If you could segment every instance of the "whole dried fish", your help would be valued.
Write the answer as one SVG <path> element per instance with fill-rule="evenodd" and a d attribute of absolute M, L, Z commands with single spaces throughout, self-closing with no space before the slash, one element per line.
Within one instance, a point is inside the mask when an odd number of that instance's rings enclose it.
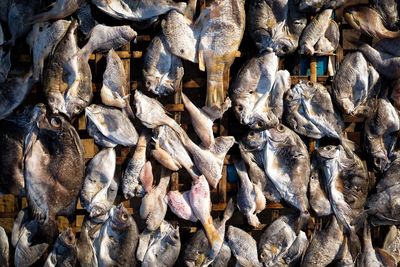
<path fill-rule="evenodd" d="M 384 24 L 384 20 L 376 10 L 367 6 L 363 5 L 359 5 L 357 6 L 352 6 L 345 9 L 344 16 L 347 22 L 355 29 L 361 31 L 361 32 L 377 39 L 394 38 L 400 37 L 400 31 L 391 31 L 386 28 Z"/>
<path fill-rule="evenodd" d="M 198 219 L 195 215 L 190 205 L 189 195 L 189 191 L 186 191 L 181 194 L 179 191 L 169 191 L 167 195 L 168 201 L 168 205 L 173 213 L 182 219 L 194 222 L 198 221 Z"/>
<path fill-rule="evenodd" d="M 18 38 L 22 37 L 28 33 L 31 30 L 32 26 L 29 22 L 29 18 L 33 16 L 38 10 L 41 6 L 41 0 L 35 0 L 27 2 L 23 0 L 11 0 L 8 11 L 8 28 L 11 35 L 11 39 L 6 43 L 12 46 L 14 46 Z"/>
<path fill-rule="evenodd" d="M 396 260 L 396 264 L 399 262 L 400 258 L 400 239 L 399 230 L 396 225 L 392 225 L 391 227 L 390 225 L 389 231 L 386 236 L 384 241 L 383 248 L 383 249 L 391 254 Z"/>
<path fill-rule="evenodd" d="M 0 227 L 0 262 L 1 266 L 8 267 L 9 265 L 9 256 L 10 258 L 9 251 L 9 245 L 8 238 L 5 231 L 3 227 Z"/>
<path fill-rule="evenodd" d="M 119 144 L 126 146 L 135 146 L 138 140 L 138 135 L 136 130 L 126 115 L 117 109 L 101 105 L 92 104 L 88 107 L 86 107 L 85 112 L 87 119 L 91 121 L 102 134 L 114 143 Z"/>
<path fill-rule="evenodd" d="M 80 199 L 83 206 L 89 213 L 91 217 L 106 215 L 112 207 L 114 201 L 117 193 L 118 186 L 114 178 L 116 163 L 116 156 L 114 148 L 105 148 L 95 155 L 86 168 L 86 175 L 80 195 Z"/>
<path fill-rule="evenodd" d="M 61 19 L 71 15 L 79 8 L 80 4 L 82 4 L 84 0 L 56 0 L 56 2 L 51 5 L 51 9 L 45 12 L 37 14 L 29 19 L 29 23 L 34 23 L 43 22 L 51 20 Z"/>
<path fill-rule="evenodd" d="M 178 90 L 181 85 L 181 81 L 183 77 L 184 71 L 181 59 L 171 53 L 168 48 L 164 35 L 154 37 L 148 47 L 143 59 L 143 76 L 146 89 L 157 95 L 164 96 L 168 95 Z"/>
<path fill-rule="evenodd" d="M 43 77 L 43 72 L 44 62 L 47 57 L 53 52 L 58 44 L 65 35 L 71 23 L 70 21 L 63 20 L 59 20 L 53 23 L 37 23 L 34 25 L 32 30 L 27 37 L 27 42 L 29 45 L 32 53 L 33 61 L 33 78 L 37 81 Z"/>
<path fill-rule="evenodd" d="M 151 152 L 152 157 L 158 161 L 162 166 L 172 171 L 177 171 L 182 167 L 177 160 L 176 160 L 169 154 L 163 149 L 159 146 L 158 140 L 155 138 L 153 138 L 154 143 L 154 148 Z"/>
<path fill-rule="evenodd" d="M 136 260 L 135 253 L 138 242 L 138 228 L 133 218 L 122 204 L 121 204 L 111 209 L 109 219 L 102 225 L 98 239 L 95 241 L 95 245 L 99 266 L 119 266 L 123 267 L 136 266 Z"/>
<path fill-rule="evenodd" d="M 82 224 L 80 235 L 76 242 L 77 252 L 77 259 L 81 267 L 97 267 L 98 265 L 96 254 L 96 252 L 94 248 L 93 243 L 89 235 L 87 226 L 84 224 Z"/>
<path fill-rule="evenodd" d="M 253 237 L 241 229 L 235 227 L 231 225 L 228 227 L 226 239 L 231 250 L 236 259 L 238 266 L 242 266 L 257 267 L 262 266 L 258 259 L 257 246 L 256 242 Z"/>
<path fill-rule="evenodd" d="M 49 115 L 44 107 L 42 108 L 37 118 L 35 123 L 26 137 L 24 145 L 24 172 L 26 191 L 29 202 L 29 208 L 34 218 L 41 222 L 48 222 L 54 220 L 57 215 L 71 216 L 75 209 L 78 196 L 84 177 L 84 170 L 83 147 L 80 139 L 74 127 L 63 117 L 57 114 Z"/>
<path fill-rule="evenodd" d="M 364 129 L 364 141 L 366 151 L 371 158 L 370 159 L 376 169 L 382 172 L 388 168 L 390 163 L 390 157 L 397 141 L 397 134 L 400 129 L 400 123 L 397 111 L 386 98 L 380 98 L 375 101 L 371 101 L 371 110 L 365 122 Z"/>
<path fill-rule="evenodd" d="M 142 21 L 154 18 L 167 13 L 172 10 L 176 10 L 180 12 L 180 13 L 184 13 L 186 7 L 186 3 L 182 2 L 177 3 L 171 0 L 163 0 L 159 1 L 155 0 L 110 0 L 112 1 L 104 0 L 92 0 L 92 3 L 98 7 L 101 10 L 111 16 L 118 19 L 125 19 L 135 21 Z"/>
<path fill-rule="evenodd" d="M 309 206 L 307 195 L 307 191 L 310 173 L 310 161 L 307 149 L 300 137 L 288 128 L 280 123 L 278 126 L 267 131 L 268 139 L 264 151 L 264 165 L 265 171 L 281 195 L 282 199 L 300 211 L 299 223 L 297 228 L 301 228 L 308 222 L 310 214 L 308 210 Z"/>
<path fill-rule="evenodd" d="M 44 265 L 44 267 L 60 266 L 71 267 L 75 267 L 77 260 L 77 251 L 75 235 L 70 227 L 68 229 L 61 233 L 58 237 L 55 244 Z"/>
<path fill-rule="evenodd" d="M 115 148 L 118 144 L 109 139 L 105 136 L 98 130 L 96 125 L 90 120 L 86 120 L 86 126 L 89 136 L 93 137 L 95 143 L 100 146 L 105 147 Z"/>
<path fill-rule="evenodd" d="M 256 184 L 250 181 L 247 172 L 246 167 L 243 160 L 234 159 L 234 163 L 240 182 L 240 183 L 237 195 L 237 204 L 239 211 L 245 215 L 249 224 L 254 227 L 258 227 L 260 223 L 258 218 L 256 215 L 265 209 L 266 203 L 265 197 L 262 192 L 261 183 Z"/>
<path fill-rule="evenodd" d="M 85 45 L 80 51 L 80 54 L 85 61 L 88 61 L 90 54 L 96 51 L 108 51 L 111 49 L 117 49 L 129 43 L 132 39 L 136 38 L 137 34 L 130 26 L 112 26 L 114 27 L 98 24 L 90 32 L 88 41 Z"/>
<path fill-rule="evenodd" d="M 304 231 L 300 231 L 295 240 L 290 247 L 285 257 L 284 256 L 285 263 L 289 265 L 289 266 L 299 264 L 301 261 L 305 252 L 308 247 L 309 243 L 309 241 Z"/>

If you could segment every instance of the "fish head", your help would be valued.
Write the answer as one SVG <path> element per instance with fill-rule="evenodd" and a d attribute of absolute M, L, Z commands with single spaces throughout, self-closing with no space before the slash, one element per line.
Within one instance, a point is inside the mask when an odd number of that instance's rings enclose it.
<path fill-rule="evenodd" d="M 271 142 L 271 141 L 275 143 L 287 143 L 293 133 L 293 132 L 288 129 L 290 128 L 288 128 L 282 124 L 278 124 L 276 127 L 269 129 L 266 132 L 268 137 L 268 141 Z"/>
<path fill-rule="evenodd" d="M 288 36 L 289 37 L 282 38 L 275 42 L 273 48 L 274 51 L 277 56 L 284 56 L 293 53 L 297 48 L 297 42 L 295 42 Z"/>
<path fill-rule="evenodd" d="M 49 92 L 47 95 L 47 100 L 51 110 L 52 110 L 53 113 L 59 113 L 67 114 L 67 112 L 65 102 L 63 95 L 59 92 Z"/>
<path fill-rule="evenodd" d="M 96 124 L 94 122 L 100 122 L 100 123 L 104 122 L 103 108 L 99 105 L 93 104 L 85 108 L 85 115 L 88 119 L 90 121 L 94 123 L 90 123 L 92 124 Z"/>
<path fill-rule="evenodd" d="M 318 148 L 317 150 L 317 154 L 320 158 L 328 160 L 338 158 L 340 154 L 340 148 L 339 146 L 329 145 L 327 146 Z"/>
<path fill-rule="evenodd" d="M 242 139 L 243 144 L 247 145 L 245 146 L 251 149 L 262 150 L 264 147 L 267 140 L 267 136 L 265 131 L 249 131 Z"/>
<path fill-rule="evenodd" d="M 126 228 L 130 225 L 131 217 L 128 211 L 123 205 L 122 203 L 117 206 L 118 207 L 113 207 L 111 210 L 110 215 L 112 223 L 113 226 L 118 229 L 122 229 L 121 230 Z"/>
<path fill-rule="evenodd" d="M 160 82 L 160 78 L 153 75 L 145 74 L 144 76 L 143 74 L 144 81 L 144 85 L 147 90 L 153 93 L 158 95 L 159 94 L 158 89 Z"/>
<path fill-rule="evenodd" d="M 369 187 L 368 179 L 359 175 L 352 175 L 348 178 L 344 176 L 344 196 L 346 203 L 347 203 L 354 209 L 359 209 L 363 207 L 365 203 L 367 197 L 368 191 L 368 185 Z"/>
<path fill-rule="evenodd" d="M 168 234 L 167 243 L 173 246 L 178 246 L 176 245 L 180 244 L 180 238 L 179 227 L 174 228 L 173 226 L 172 228 Z"/>
<path fill-rule="evenodd" d="M 247 125 L 250 121 L 252 115 L 252 111 L 256 102 L 255 95 L 256 97 L 256 93 L 255 91 L 251 91 L 247 94 L 242 94 L 238 97 L 234 97 L 233 109 L 236 116 L 240 123 L 244 125 Z"/>
<path fill-rule="evenodd" d="M 273 245 L 267 244 L 265 244 L 262 248 L 260 255 L 261 262 L 268 263 L 268 262 L 272 262 L 274 258 L 274 256 L 276 256 L 279 251 L 279 248 Z"/>
<path fill-rule="evenodd" d="M 251 129 L 260 131 L 261 130 L 265 130 L 273 127 L 279 124 L 279 120 L 277 116 L 271 111 L 273 110 L 267 110 L 269 111 L 260 112 L 256 112 L 252 114 L 247 125 L 251 128 Z"/>
<path fill-rule="evenodd" d="M 72 228 L 67 228 L 65 231 L 60 234 L 59 238 L 62 243 L 64 246 L 72 248 L 76 246 L 76 240 L 74 232 L 73 233 Z"/>
<path fill-rule="evenodd" d="M 70 118 L 71 118 L 79 114 L 87 107 L 89 103 L 79 97 L 73 96 L 71 95 L 67 97 L 65 102 L 66 106 L 66 112 L 65 114 Z"/>
<path fill-rule="evenodd" d="M 354 29 L 359 30 L 360 30 L 364 21 L 369 21 L 368 14 L 370 14 L 369 10 L 370 10 L 368 7 L 364 6 L 353 6 L 346 8 L 344 11 L 344 16 L 346 20 Z"/>

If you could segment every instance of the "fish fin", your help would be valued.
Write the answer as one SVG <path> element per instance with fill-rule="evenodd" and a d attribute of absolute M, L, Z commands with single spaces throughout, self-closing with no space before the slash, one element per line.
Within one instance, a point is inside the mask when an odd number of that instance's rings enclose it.
<path fill-rule="evenodd" d="M 353 260 L 357 259 L 361 251 L 361 243 L 359 238 L 356 233 L 354 229 L 350 233 L 349 240 L 350 244 L 349 249 L 350 247 L 350 253 L 352 256 Z"/>
<path fill-rule="evenodd" d="M 232 216 L 235 210 L 235 206 L 232 197 L 227 204 L 227 205 L 224 212 L 222 222 L 225 222 L 229 220 Z"/>
<path fill-rule="evenodd" d="M 135 118 L 135 116 L 131 106 L 129 103 L 130 102 L 127 102 L 125 108 L 123 110 L 124 114 L 125 112 L 127 116 L 128 117 L 132 120 L 136 119 Z"/>
<path fill-rule="evenodd" d="M 340 141 L 341 141 L 341 145 L 342 145 L 345 151 L 348 155 L 352 155 L 358 148 L 356 143 L 346 138 L 342 137 Z"/>
<path fill-rule="evenodd" d="M 260 222 L 258 218 L 255 214 L 249 213 L 245 216 L 247 217 L 248 224 L 254 227 L 258 227 L 260 224 Z"/>
<path fill-rule="evenodd" d="M 153 185 L 154 177 L 153 178 L 152 166 L 150 161 L 147 161 L 142 168 L 141 172 L 140 173 L 139 178 L 143 186 L 145 191 L 148 192 L 152 189 Z"/>
<path fill-rule="evenodd" d="M 203 50 L 199 50 L 198 53 L 198 58 L 199 68 L 201 71 L 205 71 L 204 55 Z"/>

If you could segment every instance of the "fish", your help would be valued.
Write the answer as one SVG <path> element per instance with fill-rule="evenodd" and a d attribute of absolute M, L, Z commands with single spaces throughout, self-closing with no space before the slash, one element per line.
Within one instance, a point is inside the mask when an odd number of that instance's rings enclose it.
<path fill-rule="evenodd" d="M 209 257 L 210 246 L 205 233 L 203 229 L 199 229 L 189 241 L 185 246 L 185 248 L 183 256 L 183 260 L 186 266 L 201 266 L 206 265 L 211 263 L 211 266 L 226 266 L 231 256 L 231 252 L 229 247 L 226 242 L 224 242 L 218 254 L 215 258 Z M 232 199 L 231 198 L 225 209 L 222 220 L 218 218 L 214 219 L 213 223 L 217 229 L 222 238 L 225 236 L 225 226 L 227 221 L 232 217 L 235 207 Z"/>
<path fill-rule="evenodd" d="M 397 141 L 397 134 L 400 129 L 399 117 L 397 111 L 386 98 L 380 98 L 371 103 L 371 110 L 365 122 L 364 129 L 364 138 L 365 150 L 369 156 L 371 162 L 376 169 L 381 172 L 385 171 L 388 167 L 390 163 L 390 158 L 395 145 Z"/>
<path fill-rule="evenodd" d="M 91 6 L 89 1 L 83 1 L 76 12 L 77 18 L 78 16 L 79 26 L 79 30 L 86 36 L 88 36 L 91 31 L 98 23 L 94 18 L 92 13 Z"/>
<path fill-rule="evenodd" d="M 368 65 L 368 63 L 362 53 L 357 51 L 358 52 L 348 53 L 343 60 L 334 76 L 332 86 L 332 97 L 337 105 L 345 114 L 356 115 L 361 113 L 362 115 L 363 108 L 366 104 L 366 100 L 376 94 L 375 90 L 370 90 L 375 88 L 372 81 L 373 73 L 377 71 Z"/>
<path fill-rule="evenodd" d="M 103 104 L 110 106 L 116 107 L 122 109 L 130 118 L 134 119 L 134 114 L 130 105 L 129 100 L 129 85 L 127 81 L 127 76 L 124 69 L 123 62 L 115 51 L 112 48 L 107 55 L 107 65 L 105 70 L 103 74 L 103 85 L 100 93 Z"/>
<path fill-rule="evenodd" d="M 373 0 L 375 1 L 372 1 L 374 7 L 379 13 L 382 18 L 384 25 L 390 30 L 397 30 L 399 29 L 399 25 L 398 4 L 397 2 L 393 0 L 385 1 L 377 0 Z"/>
<path fill-rule="evenodd" d="M 253 237 L 241 229 L 233 226 L 229 224 L 226 235 L 226 239 L 231 250 L 233 255 L 234 255 L 238 266 L 244 266 L 255 267 L 262 266 L 262 263 L 259 262 L 256 242 Z"/>
<path fill-rule="evenodd" d="M 318 13 L 307 26 L 304 30 L 301 36 L 299 43 L 300 50 L 300 54 L 312 55 L 316 52 L 314 48 L 315 45 L 320 42 L 322 38 L 325 38 L 325 34 L 331 24 L 331 18 L 333 11 L 332 9 L 326 9 Z M 337 48 L 336 47 L 332 47 L 333 51 Z M 339 38 L 339 34 L 336 34 L 336 37 Z M 317 51 L 320 52 L 330 52 L 328 51 Z M 338 41 L 335 42 L 338 43 Z"/>
<path fill-rule="evenodd" d="M 127 116 L 118 109 L 96 104 L 92 104 L 85 108 L 85 113 L 87 120 L 91 121 L 102 134 L 104 136 L 108 139 L 112 141 L 113 143 L 120 144 L 124 146 L 133 146 L 137 144 L 139 136 L 135 128 Z"/>
<path fill-rule="evenodd" d="M 75 235 L 71 228 L 67 228 L 66 230 L 59 235 L 54 245 L 53 249 L 47 258 L 46 263 L 45 261 L 44 267 L 60 266 L 71 267 L 76 266 L 77 258 L 77 253 L 76 240 Z"/>
<path fill-rule="evenodd" d="M 392 80 L 400 78 L 400 72 L 398 71 L 398 67 L 400 63 L 400 59 L 399 58 L 383 52 L 378 51 L 369 45 L 365 43 L 359 43 L 358 49 L 364 56 L 368 61 L 380 74 L 389 79 Z"/>
<path fill-rule="evenodd" d="M 252 58 L 240 69 L 231 86 L 232 93 L 230 97 L 233 102 L 233 109 L 236 117 L 237 117 L 241 124 L 248 125 L 252 128 L 257 127 L 257 125 L 263 126 L 272 127 L 278 123 L 278 118 L 271 112 L 265 112 L 266 121 L 258 120 L 253 117 L 255 111 L 259 100 L 264 95 L 266 95 L 262 104 L 261 107 L 265 107 L 265 98 L 269 98 L 267 94 L 272 90 L 278 68 L 278 58 L 274 52 L 266 52 L 261 55 Z"/>
<path fill-rule="evenodd" d="M 371 235 L 371 229 L 368 223 L 369 222 L 365 222 L 363 232 L 363 250 L 360 259 L 360 266 L 397 266 L 394 257 L 385 251 L 377 248 L 373 247 Z"/>
<path fill-rule="evenodd" d="M 400 258 L 400 246 L 399 248 L 400 240 L 399 231 L 397 227 L 398 226 L 392 225 L 389 227 L 389 231 L 386 236 L 384 240 L 383 246 L 382 248 L 394 257 L 396 261 L 396 265 L 399 262 Z"/>
<path fill-rule="evenodd" d="M 229 78 L 230 68 L 235 58 L 236 53 L 242 40 L 245 28 L 245 13 L 244 2 L 241 0 L 231 0 L 227 1 L 218 1 L 214 2 L 203 11 L 210 14 L 207 19 L 202 20 L 201 33 L 198 48 L 198 53 L 199 69 L 207 72 L 207 83 L 206 106 L 222 109 L 224 105 L 229 86 Z"/>
<path fill-rule="evenodd" d="M 119 145 L 106 137 L 99 131 L 94 123 L 90 120 L 86 120 L 86 129 L 89 135 L 89 136 L 93 137 L 95 143 L 100 146 L 103 147 L 108 147 L 113 148 Z"/>
<path fill-rule="evenodd" d="M 42 107 L 35 123 L 25 138 L 24 145 L 24 173 L 26 192 L 30 210 L 34 218 L 42 223 L 47 223 L 55 220 L 56 215 L 71 216 L 74 214 L 78 196 L 84 179 L 84 161 L 83 146 L 78 134 L 73 126 L 62 116 L 58 114 L 48 114 L 47 108 Z"/>
<path fill-rule="evenodd" d="M 172 212 L 180 218 L 190 221 L 195 222 L 199 221 L 198 220 L 198 219 L 195 215 L 191 207 L 190 201 L 189 198 L 189 191 L 184 191 L 186 192 L 181 193 L 178 191 L 169 191 L 167 194 L 168 205 Z"/>
<path fill-rule="evenodd" d="M 117 207 L 113 207 L 110 212 L 110 216 L 106 222 L 102 226 L 100 232 L 99 237 L 95 242 L 95 247 L 99 266 L 122 266 L 120 267 L 136 266 L 136 261 L 135 252 L 137 247 L 139 236 L 138 229 L 136 223 L 123 204 L 119 204 Z"/>
<path fill-rule="evenodd" d="M 30 266 L 40 259 L 46 251 L 49 246 L 49 244 L 45 242 L 37 242 L 36 238 L 40 235 L 40 228 L 39 223 L 35 220 L 29 220 L 28 216 L 28 211 L 25 207 L 25 209 L 20 210 L 14 223 L 12 231 L 11 242 L 15 248 L 14 261 L 15 266 Z"/>
<path fill-rule="evenodd" d="M 8 28 L 12 38 L 5 43 L 10 46 L 14 46 L 17 40 L 18 39 L 24 36 L 31 30 L 32 26 L 29 22 L 29 18 L 31 17 L 40 9 L 42 1 L 40 0 L 36 0 L 27 2 L 23 0 L 12 0 L 9 5 L 7 21 L 13 23 L 8 23 Z"/>
<path fill-rule="evenodd" d="M 155 234 L 154 234 L 150 240 L 150 244 L 145 255 L 141 266 L 158 266 L 169 267 L 173 267 L 178 258 L 181 247 L 180 235 L 179 231 L 179 227 L 174 227 L 170 224 L 168 222 L 164 221 L 159 231 Z"/>
<path fill-rule="evenodd" d="M 307 194 L 310 172 L 310 161 L 307 149 L 300 137 L 284 125 L 280 124 L 278 126 L 267 131 L 268 140 L 264 149 L 264 167 L 265 171 L 279 192 L 283 200 L 300 211 L 300 215 L 298 225 L 296 228 L 300 229 L 308 222 L 310 215 L 308 210 L 309 204 Z"/>
<path fill-rule="evenodd" d="M 149 91 L 160 96 L 166 96 L 179 90 L 182 80 L 184 74 L 184 70 L 182 60 L 178 57 L 171 53 L 163 35 L 157 35 L 151 41 L 147 49 L 143 59 L 143 67 L 142 74 L 145 88 Z"/>
<path fill-rule="evenodd" d="M 327 216 L 332 214 L 332 210 L 329 198 L 324 188 L 323 178 L 321 172 L 318 167 L 318 160 L 317 155 L 318 154 L 314 153 L 312 158 L 311 169 L 309 184 L 309 202 L 311 207 L 318 216 Z"/>
<path fill-rule="evenodd" d="M 264 170 L 264 165 L 263 154 L 262 150 L 264 147 L 260 149 L 252 148 L 248 146 L 248 141 L 245 139 L 257 139 L 261 137 L 262 132 L 258 132 L 250 131 L 239 143 L 239 148 L 241 156 L 246 166 L 249 178 L 253 184 L 260 184 L 261 188 L 266 200 L 273 202 L 280 202 L 281 198 L 280 194 L 272 182 L 266 174 Z"/>
<path fill-rule="evenodd" d="M 41 108 L 45 104 L 36 104 L 38 105 L 25 107 L 20 113 L 15 113 L 0 121 L 0 144 L 8 153 L 1 155 L 0 166 L 0 192 L 3 194 L 12 194 L 16 196 L 20 196 L 24 193 L 25 183 L 23 173 L 23 164 L 24 156 L 23 151 L 24 137 L 27 135 L 32 124 L 35 120 Z"/>
<path fill-rule="evenodd" d="M 25 99 L 29 93 L 33 85 L 32 72 L 30 69 L 27 73 L 20 73 L 13 77 L 9 76 L 4 83 L 0 83 L 0 119 L 3 119 L 10 115 Z"/>
<path fill-rule="evenodd" d="M 79 70 L 78 62 L 75 56 L 78 52 L 77 39 L 75 32 L 78 25 L 76 20 L 73 20 L 70 24 L 68 29 L 64 36 L 58 44 L 49 58 L 43 73 L 43 90 L 48 103 L 53 113 L 57 113 L 58 112 L 66 114 L 67 113 L 64 94 L 74 83 L 77 78 Z"/>
<path fill-rule="evenodd" d="M 260 213 L 266 206 L 266 201 L 265 197 L 262 192 L 261 183 L 256 184 L 250 181 L 250 179 L 247 173 L 246 167 L 243 160 L 234 159 L 234 165 L 239 178 L 240 182 L 237 195 L 237 204 L 239 211 L 245 215 L 249 224 L 254 227 L 257 227 L 261 224 L 256 214 Z"/>
<path fill-rule="evenodd" d="M 129 160 L 125 169 L 123 173 L 122 180 L 122 190 L 125 198 L 127 199 L 135 196 L 139 196 L 143 194 L 143 187 L 140 183 L 139 178 L 146 162 L 146 158 L 147 144 L 149 140 L 149 136 L 145 130 L 143 130 L 140 135 L 133 156 Z"/>
<path fill-rule="evenodd" d="M 284 258 L 285 258 L 290 248 L 296 239 L 296 234 L 294 228 L 295 218 L 292 216 L 281 216 L 269 225 L 263 233 L 260 238 L 258 246 L 258 250 L 260 254 L 260 259 L 264 266 L 285 266 Z"/>
<path fill-rule="evenodd" d="M 56 2 L 51 5 L 51 9 L 45 12 L 37 14 L 33 16 L 28 20 L 31 24 L 53 20 L 62 19 L 71 15 L 76 11 L 83 2 L 85 0 L 56 0 Z"/>
<path fill-rule="evenodd" d="M 300 231 L 295 240 L 290 247 L 285 257 L 284 258 L 285 263 L 289 265 L 295 265 L 300 263 L 307 248 L 309 244 L 309 241 L 304 231 Z"/>
<path fill-rule="evenodd" d="M 33 28 L 27 37 L 27 42 L 29 45 L 31 50 L 33 61 L 33 77 L 35 81 L 43 80 L 43 71 L 45 59 L 53 52 L 58 44 L 64 37 L 72 21 L 63 20 L 59 20 L 52 23 L 37 23 L 33 25 Z"/>
<path fill-rule="evenodd" d="M 298 11 L 295 1 L 282 0 L 273 2 L 271 1 L 260 0 L 258 1 L 254 1 L 250 4 L 247 19 L 248 31 L 260 54 L 261 53 L 271 48 L 278 56 L 284 56 L 292 53 L 297 49 L 300 36 L 307 24 L 307 20 L 304 14 Z"/>
<path fill-rule="evenodd" d="M 116 154 L 114 148 L 105 148 L 97 153 L 89 163 L 86 168 L 86 174 L 80 195 L 80 201 L 82 205 L 89 213 L 91 218 L 107 214 L 112 207 L 114 201 L 117 194 L 118 186 L 114 178 L 116 163 Z"/>
<path fill-rule="evenodd" d="M 161 15 L 166 14 L 171 11 L 177 11 L 184 14 L 186 7 L 186 3 L 182 2 L 175 2 L 171 0 L 164 0 L 160 1 L 152 0 L 114 0 L 110 1 L 104 0 L 92 0 L 93 4 L 102 11 L 111 16 L 117 19 L 124 19 L 139 22 L 155 18 Z"/>
<path fill-rule="evenodd" d="M 298 7 L 301 12 L 316 13 L 324 9 L 335 9 L 339 8 L 348 2 L 344 0 L 300 0 L 298 4 Z"/>
<path fill-rule="evenodd" d="M 314 48 L 315 48 L 314 53 L 318 55 L 330 54 L 334 52 L 337 48 L 339 44 L 340 38 L 340 32 L 338 24 L 333 20 L 330 20 L 329 26 L 328 27 L 323 36 L 319 39 Z"/>
<path fill-rule="evenodd" d="M 365 34 L 378 39 L 392 38 L 396 38 L 400 36 L 400 31 L 391 31 L 386 28 L 384 24 L 384 21 L 380 14 L 376 10 L 365 5 L 358 5 L 349 7 L 344 10 L 344 17 L 349 24 L 355 29 Z"/>
<path fill-rule="evenodd" d="M 153 138 L 154 143 L 154 148 L 151 152 L 152 157 L 157 160 L 157 162 L 161 164 L 164 167 L 172 171 L 177 171 L 182 167 L 177 160 L 176 160 L 164 150 L 160 147 L 159 142 L 156 138 Z"/>
<path fill-rule="evenodd" d="M 393 39 L 382 39 L 377 42 L 373 47 L 377 50 L 384 53 L 393 55 L 394 56 L 399 57 L 400 55 L 400 53 L 394 48 L 399 45 L 400 45 L 400 38 L 395 38 Z"/>
<path fill-rule="evenodd" d="M 113 49 L 117 49 L 127 44 L 137 36 L 137 33 L 129 26 L 108 26 L 100 24 L 97 24 L 91 31 L 88 36 L 88 40 L 84 47 L 83 46 L 78 55 L 88 62 L 90 54 L 96 51 L 104 52 Z"/>
<path fill-rule="evenodd" d="M 4 34 L 2 26 L 0 24 L 0 60 L 1 64 L 0 69 L 0 83 L 4 83 L 7 78 L 9 72 L 11 68 L 11 49 L 7 49 L 6 47 L 1 47 L 1 45 L 5 43 Z"/>
<path fill-rule="evenodd" d="M 88 229 L 85 224 L 82 224 L 80 235 L 79 237 L 76 241 L 77 255 L 77 259 L 81 267 L 97 267 L 98 265 L 95 248 L 94 249 L 93 243 L 89 235 L 88 230 Z"/>
<path fill-rule="evenodd" d="M 311 238 L 310 243 L 305 253 L 302 261 L 301 266 L 327 266 L 336 259 L 340 249 L 345 239 L 344 237 L 342 228 L 338 222 L 335 216 L 331 216 L 329 223 L 321 230 L 316 230 Z"/>
<path fill-rule="evenodd" d="M 170 180 L 170 172 L 163 168 L 162 167 L 159 183 L 157 186 L 152 186 L 152 181 L 149 186 L 145 186 L 146 193 L 142 200 L 140 208 L 140 217 L 146 221 L 146 229 L 150 231 L 154 231 L 159 228 L 163 221 L 167 211 L 167 202 L 166 195 Z"/>
<path fill-rule="evenodd" d="M 8 267 L 9 265 L 9 260 L 10 256 L 9 251 L 9 243 L 7 235 L 3 227 L 0 227 L 0 262 L 1 266 Z"/>

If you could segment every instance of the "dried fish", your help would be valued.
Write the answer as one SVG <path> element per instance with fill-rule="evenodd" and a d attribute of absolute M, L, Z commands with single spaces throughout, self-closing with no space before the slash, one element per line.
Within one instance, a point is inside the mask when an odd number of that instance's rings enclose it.
<path fill-rule="evenodd" d="M 61 233 L 58 237 L 52 251 L 48 256 L 46 261 L 44 267 L 60 266 L 71 267 L 75 267 L 77 260 L 77 251 L 75 235 L 70 227 L 68 229 Z"/>
<path fill-rule="evenodd" d="M 82 4 L 84 0 L 56 0 L 56 2 L 51 5 L 51 9 L 45 12 L 37 14 L 29 19 L 29 23 L 34 23 L 43 22 L 51 20 L 61 19 L 71 15 L 79 8 L 80 4 Z"/>

